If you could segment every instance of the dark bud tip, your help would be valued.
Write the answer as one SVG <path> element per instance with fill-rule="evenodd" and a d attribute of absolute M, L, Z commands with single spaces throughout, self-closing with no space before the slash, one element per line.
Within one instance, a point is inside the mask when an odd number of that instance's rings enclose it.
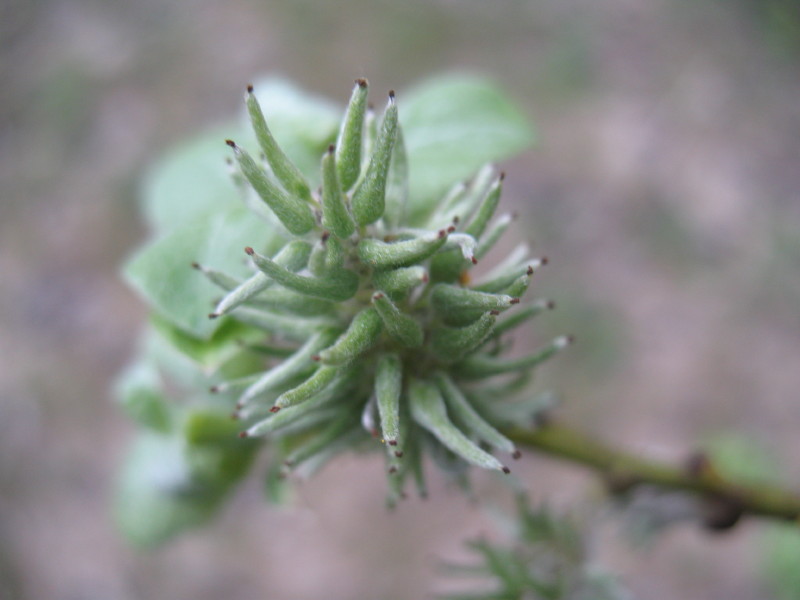
<path fill-rule="evenodd" d="M 247 431 L 243 431 L 239 433 L 239 437 L 243 439 L 245 439 L 249 437 Z"/>
<path fill-rule="evenodd" d="M 503 465 L 502 470 L 505 474 L 510 474 L 510 472 L 511 472 L 509 468 Z"/>
<path fill-rule="evenodd" d="M 368 86 L 368 82 L 367 79 L 363 78 L 359 78 L 355 80 L 355 82 L 359 87 L 364 88 Z"/>
<path fill-rule="evenodd" d="M 554 301 L 550 300 L 546 302 L 546 305 L 545 305 L 547 309 L 552 310 L 556 308 L 556 304 Z"/>
<path fill-rule="evenodd" d="M 335 146 L 334 144 L 330 144 L 328 147 L 328 154 L 334 154 L 335 150 Z"/>
<path fill-rule="evenodd" d="M 394 453 L 397 458 L 402 458 L 403 456 L 403 452 L 401 451 L 395 451 Z"/>
<path fill-rule="evenodd" d="M 515 450 L 511 455 L 514 460 L 518 460 L 520 459 L 522 455 L 520 451 L 519 450 Z"/>
<path fill-rule="evenodd" d="M 454 225 L 452 225 L 448 227 L 447 230 L 448 233 L 453 233 L 455 230 L 456 229 Z"/>
<path fill-rule="evenodd" d="M 528 266 L 528 268 L 526 272 L 527 275 L 532 275 L 534 272 L 534 270 L 532 266 Z"/>
<path fill-rule="evenodd" d="M 254 86 L 252 84 L 248 84 L 247 87 L 247 92 L 250 94 L 252 94 L 254 90 Z"/>
<path fill-rule="evenodd" d="M 270 412 L 272 413 L 276 413 L 280 411 L 281 408 L 278 406 L 274 406 L 270 408 Z"/>
<path fill-rule="evenodd" d="M 330 235 L 331 235 L 329 231 L 324 231 L 321 237 L 321 241 L 324 243 L 326 243 L 330 237 Z"/>
<path fill-rule="evenodd" d="M 689 475 L 693 477 L 700 477 L 712 470 L 711 462 L 707 454 L 701 451 L 697 451 L 692 453 L 686 462 L 686 469 Z"/>
<path fill-rule="evenodd" d="M 394 100 L 395 96 L 395 92 L 394 90 L 390 90 L 388 94 L 390 99 L 393 100 Z"/>
<path fill-rule="evenodd" d="M 388 440 L 388 444 L 392 446 L 396 446 L 397 445 L 397 441 L 395 440 Z"/>
<path fill-rule="evenodd" d="M 505 171 L 504 171 L 500 173 L 499 177 L 499 181 L 501 181 L 501 182 L 505 179 L 506 175 Z"/>
<path fill-rule="evenodd" d="M 510 304 L 515 305 L 515 304 L 519 304 L 520 300 L 520 298 L 513 298 L 510 300 Z"/>
<path fill-rule="evenodd" d="M 319 362 L 321 359 L 322 358 L 318 355 L 312 355 L 311 358 L 312 361 Z"/>
<path fill-rule="evenodd" d="M 251 256 L 255 254 L 255 252 L 253 248 L 248 246 L 244 248 L 245 253 Z"/>
<path fill-rule="evenodd" d="M 381 292 L 375 292 L 377 293 L 373 294 L 372 299 L 373 301 L 382 299 L 383 297 L 384 299 L 384 294 Z"/>
<path fill-rule="evenodd" d="M 453 224 L 456 225 L 460 222 L 460 217 L 457 215 L 455 215 L 452 220 Z"/>
<path fill-rule="evenodd" d="M 478 264 L 478 260 L 475 256 L 471 257 L 471 261 L 473 265 L 474 265 Z"/>
<path fill-rule="evenodd" d="M 493 310 L 489 311 L 489 314 L 493 316 L 497 316 L 501 313 L 500 312 L 499 310 Z"/>
<path fill-rule="evenodd" d="M 429 277 L 427 273 L 424 273 L 421 279 L 422 283 L 428 283 L 429 281 Z"/>
<path fill-rule="evenodd" d="M 438 231 L 438 237 L 439 239 L 443 238 L 447 236 L 447 231 L 444 229 L 442 229 Z"/>
<path fill-rule="evenodd" d="M 192 262 L 191 265 L 191 267 L 197 270 L 201 270 L 202 269 L 201 265 L 197 262 Z"/>
<path fill-rule="evenodd" d="M 214 393 L 218 393 L 219 391 L 219 387 L 216 385 L 214 385 L 209 388 L 209 392 Z"/>
<path fill-rule="evenodd" d="M 213 313 L 213 312 L 208 314 L 208 318 L 211 319 L 215 319 L 219 317 L 220 315 L 217 313 Z"/>
<path fill-rule="evenodd" d="M 549 258 L 546 256 L 544 256 L 540 258 L 541 265 L 547 265 L 549 262 Z"/>
<path fill-rule="evenodd" d="M 396 466 L 392 466 L 388 469 L 388 473 L 390 474 L 394 474 L 397 473 L 398 470 Z"/>
<path fill-rule="evenodd" d="M 568 335 L 567 337 L 566 335 L 566 340 L 569 345 L 571 345 L 575 343 L 576 339 L 574 335 Z"/>
<path fill-rule="evenodd" d="M 226 139 L 225 142 L 230 147 L 235 149 L 237 146 L 235 142 L 234 141 L 230 139 Z"/>

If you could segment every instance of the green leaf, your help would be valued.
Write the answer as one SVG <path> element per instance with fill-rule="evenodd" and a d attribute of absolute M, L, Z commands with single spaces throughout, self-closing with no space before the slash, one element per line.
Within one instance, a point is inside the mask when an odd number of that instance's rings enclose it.
<path fill-rule="evenodd" d="M 198 218 L 175 229 L 138 252 L 125 267 L 124 274 L 129 284 L 142 295 L 160 315 L 187 333 L 202 339 L 209 339 L 225 320 L 207 318 L 214 305 L 213 301 L 221 295 L 220 290 L 190 266 L 195 261 L 234 275 L 245 276 L 253 272 L 247 269 L 243 247 L 248 244 L 278 246 L 284 242 L 275 234 L 270 234 L 268 226 L 243 207 L 239 207 Z M 271 255 L 276 248 L 268 248 L 266 253 Z"/>
<path fill-rule="evenodd" d="M 216 448 L 187 452 L 183 440 L 150 433 L 142 433 L 134 442 L 119 480 L 115 500 L 115 516 L 119 529 L 130 542 L 141 547 L 152 547 L 163 543 L 182 531 L 205 524 L 214 516 L 232 485 L 243 475 L 253 458 L 255 446 L 244 441 L 237 447 Z"/>
<path fill-rule="evenodd" d="M 235 187 L 225 161 L 230 155 L 230 149 L 224 144 L 225 138 L 234 138 L 247 148 L 255 146 L 254 135 L 249 128 L 232 122 L 228 122 L 177 146 L 154 165 L 145 176 L 142 192 L 143 213 L 148 224 L 156 234 L 167 232 L 203 215 L 218 211 L 225 211 L 243 203 Z"/>
<path fill-rule="evenodd" d="M 162 391 L 162 383 L 157 369 L 151 364 L 143 360 L 130 365 L 120 376 L 115 383 L 115 394 L 119 403 L 129 418 L 141 426 L 162 433 L 166 433 L 171 429 L 172 419 L 171 411 Z"/>
<path fill-rule="evenodd" d="M 231 319 L 224 319 L 220 325 L 209 339 L 202 339 L 191 335 L 174 326 L 167 320 L 157 315 L 151 315 L 151 323 L 164 339 L 171 343 L 175 348 L 196 362 L 207 371 L 213 371 L 236 354 L 241 352 L 241 348 L 238 342 L 254 342 L 263 339 L 263 332 Z"/>
<path fill-rule="evenodd" d="M 412 223 L 419 223 L 430 209 L 432 200 L 437 199 L 454 183 L 470 176 L 485 163 L 503 160 L 529 147 L 534 142 L 534 134 L 524 114 L 491 83 L 483 78 L 465 75 L 448 75 L 427 81 L 408 93 L 398 95 L 398 104 L 409 161 L 411 180 L 410 199 L 408 215 Z"/>

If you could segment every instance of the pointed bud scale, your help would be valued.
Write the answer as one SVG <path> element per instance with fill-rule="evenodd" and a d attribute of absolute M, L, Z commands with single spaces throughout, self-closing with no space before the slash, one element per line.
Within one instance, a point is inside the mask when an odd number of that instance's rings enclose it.
<path fill-rule="evenodd" d="M 217 305 L 214 311 L 215 315 L 223 315 L 254 297 L 274 284 L 274 281 L 260 271 L 230 291 Z M 281 249 L 273 258 L 275 263 L 286 268 L 291 271 L 295 272 L 305 267 L 308 261 L 311 247 L 307 242 L 299 240 L 293 240 Z"/>
<path fill-rule="evenodd" d="M 440 391 L 434 383 L 410 377 L 408 395 L 413 420 L 434 435 L 444 446 L 467 462 L 483 468 L 505 471 L 505 467 L 497 459 L 480 448 L 467 438 L 448 418 L 446 407 Z"/>
<path fill-rule="evenodd" d="M 393 230 L 398 228 L 404 220 L 409 193 L 409 171 L 408 158 L 402 128 L 398 125 L 397 135 L 389 168 L 386 191 L 385 210 L 382 218 L 385 226 L 388 230 Z"/>
<path fill-rule="evenodd" d="M 507 213 L 502 215 L 489 224 L 489 225 L 482 235 L 475 252 L 475 257 L 479 260 L 483 258 L 494 246 L 506 231 L 515 218 L 512 214 Z"/>
<path fill-rule="evenodd" d="M 337 326 L 338 322 L 332 318 L 326 317 L 304 318 L 274 313 L 245 306 L 241 306 L 231 313 L 231 317 L 236 320 L 263 330 L 286 340 L 304 341 L 317 332 L 322 328 L 333 327 Z"/>
<path fill-rule="evenodd" d="M 431 335 L 431 350 L 442 362 L 456 362 L 478 347 L 491 333 L 496 321 L 496 316 L 490 312 L 486 312 L 477 321 L 463 327 L 449 327 L 441 326 L 434 329 Z"/>
<path fill-rule="evenodd" d="M 337 372 L 337 368 L 323 365 L 311 376 L 304 382 L 298 386 L 280 395 L 274 404 L 273 411 L 304 402 L 325 389 L 334 379 Z"/>
<path fill-rule="evenodd" d="M 338 439 L 350 431 L 353 427 L 353 415 L 344 411 L 332 420 L 317 434 L 290 453 L 286 459 L 286 464 L 291 467 L 295 467 L 314 456 L 324 451 L 328 448 Z"/>
<path fill-rule="evenodd" d="M 354 190 L 351 200 L 352 213 L 357 224 L 361 226 L 370 224 L 378 220 L 384 214 L 387 178 L 390 161 L 397 134 L 397 108 L 394 99 L 394 94 L 390 92 L 389 102 L 385 111 L 381 128 L 374 150 L 365 174 Z"/>
<path fill-rule="evenodd" d="M 409 266 L 419 262 L 434 254 L 446 242 L 447 234 L 446 230 L 440 230 L 418 238 L 390 243 L 372 238 L 363 238 L 358 245 L 358 253 L 361 261 L 377 269 L 388 269 Z"/>
<path fill-rule="evenodd" d="M 527 356 L 515 359 L 504 359 L 486 356 L 471 356 L 463 360 L 458 366 L 458 374 L 464 379 L 477 379 L 519 371 L 531 369 L 543 363 L 572 343 L 572 338 L 568 336 L 561 336 L 553 341 L 538 352 Z"/>
<path fill-rule="evenodd" d="M 481 282 L 474 285 L 472 289 L 485 292 L 494 293 L 503 293 L 517 297 L 509 288 L 521 278 L 526 276 L 530 278 L 536 270 L 548 262 L 546 258 L 529 260 L 526 264 L 510 266 L 506 269 L 501 271 L 495 270 L 491 273 L 486 275 Z M 523 286 L 519 297 L 527 290 L 527 286 Z M 519 289 L 520 282 L 515 289 Z"/>
<path fill-rule="evenodd" d="M 338 135 L 336 146 L 335 164 L 339 182 L 343 190 L 349 190 L 357 180 L 360 172 L 362 158 L 361 154 L 365 116 L 368 92 L 368 83 L 366 79 L 357 79 Z"/>
<path fill-rule="evenodd" d="M 424 335 L 421 324 L 412 317 L 400 311 L 384 292 L 380 291 L 373 294 L 372 299 L 373 305 L 383 322 L 384 327 L 388 334 L 403 345 L 410 348 L 422 346 Z"/>
<path fill-rule="evenodd" d="M 268 276 L 285 287 L 306 295 L 333 300 L 347 300 L 354 295 L 358 287 L 358 277 L 354 272 L 343 269 L 334 275 L 330 275 L 324 279 L 303 276 L 294 273 L 276 263 L 268 258 L 256 253 L 253 249 L 248 247 L 246 251 L 252 258 L 255 265 Z"/>
<path fill-rule="evenodd" d="M 328 315 L 332 316 L 336 313 L 337 303 L 320 298 L 308 296 L 280 286 L 274 286 L 259 294 L 256 298 L 248 300 L 245 305 L 250 307 L 283 314 L 310 317 Z"/>
<path fill-rule="evenodd" d="M 418 266 L 413 266 L 384 271 L 379 271 L 373 274 L 373 280 L 377 288 L 385 292 L 394 301 L 401 301 L 406 298 L 409 292 L 418 286 L 428 281 L 428 274 L 424 267 Z"/>
<path fill-rule="evenodd" d="M 300 421 L 307 418 L 313 411 L 328 407 L 335 404 L 338 409 L 343 408 L 342 397 L 347 398 L 346 394 L 352 389 L 353 380 L 358 374 L 357 370 L 340 370 L 334 380 L 321 391 L 304 402 L 283 408 L 276 412 L 272 412 L 266 417 L 249 428 L 246 432 L 247 437 L 257 437 L 276 432 L 281 432 L 295 425 Z M 348 405 L 345 399 L 344 406 Z"/>
<path fill-rule="evenodd" d="M 446 315 L 450 312 L 464 310 L 473 310 L 486 311 L 497 310 L 502 311 L 507 309 L 519 301 L 510 296 L 502 294 L 494 294 L 472 290 L 454 285 L 441 283 L 433 286 L 431 297 L 433 305 L 439 314 Z"/>
<path fill-rule="evenodd" d="M 330 230 L 338 238 L 345 239 L 351 236 L 355 230 L 355 224 L 348 210 L 337 173 L 337 166 L 334 156 L 334 147 L 330 146 L 322 160 L 322 223 L 325 228 Z"/>
<path fill-rule="evenodd" d="M 229 380 L 218 383 L 209 388 L 209 392 L 216 394 L 223 394 L 229 392 L 238 392 L 244 390 L 258 379 L 259 375 L 251 375 L 243 377 Z"/>
<path fill-rule="evenodd" d="M 306 202 L 311 200 L 310 188 L 305 178 L 296 166 L 292 163 L 279 146 L 272 135 L 259 104 L 253 93 L 252 86 L 249 86 L 245 97 L 247 108 L 259 146 L 263 152 L 272 171 L 285 190 L 294 197 Z"/>
<path fill-rule="evenodd" d="M 551 310 L 556 306 L 551 300 L 539 300 L 529 305 L 525 306 L 510 313 L 499 323 L 495 327 L 490 337 L 496 337 L 514 329 L 526 321 L 547 310 Z"/>
<path fill-rule="evenodd" d="M 203 266 L 196 262 L 191 264 L 191 267 L 199 271 L 212 283 L 218 287 L 226 291 L 232 290 L 242 283 L 241 281 L 215 269 Z"/>
<path fill-rule="evenodd" d="M 496 449 L 514 455 L 517 451 L 515 445 L 482 417 L 476 411 L 452 379 L 446 373 L 440 372 L 435 375 L 435 379 L 442 393 L 448 410 L 476 436 Z"/>
<path fill-rule="evenodd" d="M 315 223 L 313 215 L 308 204 L 299 198 L 290 196 L 273 181 L 265 170 L 257 164 L 249 154 L 229 139 L 227 144 L 233 148 L 235 157 L 243 173 L 253 188 L 286 228 L 290 232 L 296 235 L 303 235 L 312 229 Z"/>
<path fill-rule="evenodd" d="M 237 402 L 238 407 L 243 407 L 269 390 L 273 390 L 289 384 L 292 380 L 302 376 L 310 375 L 317 367 L 316 363 L 311 358 L 335 340 L 338 333 L 333 329 L 325 329 L 316 333 L 292 356 L 264 374 L 247 388 Z"/>
<path fill-rule="evenodd" d="M 400 435 L 400 401 L 402 390 L 402 362 L 396 354 L 383 354 L 377 362 L 375 381 L 375 393 L 383 437 L 387 444 L 393 446 L 399 450 L 403 449 L 397 446 Z"/>
<path fill-rule="evenodd" d="M 383 327 L 381 318 L 373 307 L 369 307 L 362 310 L 354 316 L 348 328 L 339 338 L 334 345 L 319 353 L 320 361 L 327 365 L 342 365 L 350 363 L 372 347 L 377 341 L 380 336 Z"/>
<path fill-rule="evenodd" d="M 482 201 L 476 213 L 464 230 L 468 234 L 477 239 L 481 237 L 494 214 L 498 205 L 502 190 L 502 184 L 504 177 L 504 173 L 501 173 L 498 179 L 493 182 Z"/>
<path fill-rule="evenodd" d="M 532 267 L 529 267 L 529 270 L 523 275 L 514 280 L 509 286 L 502 291 L 506 294 L 516 298 L 520 298 L 525 295 L 530 285 L 531 279 L 531 275 L 533 271 Z"/>

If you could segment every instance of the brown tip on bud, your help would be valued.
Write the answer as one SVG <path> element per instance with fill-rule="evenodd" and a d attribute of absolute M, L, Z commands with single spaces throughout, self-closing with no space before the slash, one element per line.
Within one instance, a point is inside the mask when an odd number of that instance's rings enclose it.
<path fill-rule="evenodd" d="M 396 466 L 392 466 L 388 469 L 388 473 L 390 474 L 394 474 L 397 473 L 398 470 Z"/>
<path fill-rule="evenodd" d="M 247 87 L 247 92 L 250 94 L 252 94 L 254 90 L 254 88 L 253 84 L 248 84 Z"/>
<path fill-rule="evenodd" d="M 489 314 L 493 316 L 497 316 L 501 313 L 500 312 L 499 310 L 493 310 L 489 311 Z"/>
<path fill-rule="evenodd" d="M 443 229 L 442 229 L 438 231 L 438 237 L 439 239 L 443 238 L 447 236 L 447 231 Z"/>
<path fill-rule="evenodd" d="M 215 319 L 219 317 L 220 316 L 219 313 L 218 313 L 213 312 L 208 314 L 208 318 L 211 319 Z"/>
<path fill-rule="evenodd" d="M 251 256 L 255 254 L 255 252 L 253 248 L 248 246 L 244 248 L 245 253 Z"/>
<path fill-rule="evenodd" d="M 390 99 L 393 100 L 394 100 L 395 96 L 395 92 L 394 90 L 390 90 L 388 94 Z"/>
<path fill-rule="evenodd" d="M 397 445 L 397 441 L 395 440 L 388 440 L 388 444 L 392 446 L 396 446 Z"/>
<path fill-rule="evenodd" d="M 510 304 L 514 305 L 519 304 L 520 300 L 520 298 L 513 298 L 510 300 Z"/>
<path fill-rule="evenodd" d="M 689 457 L 686 462 L 686 469 L 690 476 L 695 477 L 699 477 L 712 470 L 711 462 L 707 454 L 701 451 L 694 451 Z"/>
<path fill-rule="evenodd" d="M 545 305 L 547 309 L 552 310 L 556 308 L 556 304 L 554 301 L 550 300 L 548 300 Z"/>
<path fill-rule="evenodd" d="M 511 218 L 512 220 L 516 220 L 519 218 L 519 214 L 515 211 L 511 213 Z"/>
<path fill-rule="evenodd" d="M 573 335 L 567 335 L 566 338 L 567 344 L 570 345 L 574 344 L 576 340 L 575 336 Z"/>
<path fill-rule="evenodd" d="M 363 88 L 367 87 L 368 83 L 367 79 L 363 78 L 359 78 L 355 80 L 355 82 L 359 87 Z"/>
<path fill-rule="evenodd" d="M 504 466 L 503 465 L 502 470 L 505 474 L 510 474 L 511 471 L 508 467 Z"/>
<path fill-rule="evenodd" d="M 277 406 L 274 406 L 270 408 L 269 412 L 274 413 L 276 413 L 280 411 L 281 407 Z"/>
<path fill-rule="evenodd" d="M 325 231 L 322 233 L 321 240 L 324 244 L 325 243 L 327 242 L 331 235 L 329 231 Z"/>
<path fill-rule="evenodd" d="M 395 451 L 394 454 L 397 458 L 402 458 L 403 456 L 403 451 Z"/>
<path fill-rule="evenodd" d="M 192 268 L 198 270 L 202 270 L 202 269 L 201 265 L 197 262 L 192 262 L 191 265 Z"/>
<path fill-rule="evenodd" d="M 235 408 L 237 411 L 242 409 L 244 405 L 242 401 L 240 400 L 235 403 Z"/>
<path fill-rule="evenodd" d="M 334 144 L 330 144 L 328 147 L 328 154 L 330 155 L 334 154 L 335 150 L 335 146 Z"/>
<path fill-rule="evenodd" d="M 373 294 L 372 299 L 373 301 L 382 299 L 383 297 L 384 299 L 384 294 L 381 292 L 377 292 Z"/>
<path fill-rule="evenodd" d="M 225 142 L 230 147 L 235 149 L 237 146 L 235 142 L 234 141 L 230 139 L 226 139 Z"/>
<path fill-rule="evenodd" d="M 499 177 L 499 181 L 501 181 L 501 182 L 505 179 L 506 175 L 505 171 L 504 171 L 500 173 Z"/>
<path fill-rule="evenodd" d="M 239 437 L 243 439 L 250 437 L 247 431 L 243 431 L 239 433 Z"/>
<path fill-rule="evenodd" d="M 456 229 L 454 225 L 452 225 L 448 227 L 447 230 L 448 233 L 453 233 L 455 230 Z"/>
<path fill-rule="evenodd" d="M 478 260 L 475 256 L 471 257 L 471 261 L 473 265 L 477 265 L 478 264 Z"/>
<path fill-rule="evenodd" d="M 543 256 L 540 260 L 541 265 L 546 265 L 549 263 L 549 259 L 547 256 Z"/>
<path fill-rule="evenodd" d="M 460 217 L 457 215 L 455 215 L 452 220 L 453 224 L 458 224 L 460 221 Z"/>
<path fill-rule="evenodd" d="M 315 354 L 316 355 L 312 355 L 311 358 L 312 361 L 318 362 L 322 359 L 321 358 L 320 356 Z"/>
<path fill-rule="evenodd" d="M 520 459 L 522 455 L 520 451 L 519 450 L 515 450 L 511 455 L 514 460 L 518 460 Z"/>
<path fill-rule="evenodd" d="M 219 391 L 219 387 L 216 385 L 214 385 L 209 388 L 209 392 L 212 393 L 218 393 Z"/>
<path fill-rule="evenodd" d="M 534 271 L 533 267 L 529 265 L 526 272 L 527 275 L 531 275 L 535 272 Z"/>
<path fill-rule="evenodd" d="M 429 281 L 429 276 L 427 272 L 423 274 L 421 280 L 422 283 L 428 283 Z"/>

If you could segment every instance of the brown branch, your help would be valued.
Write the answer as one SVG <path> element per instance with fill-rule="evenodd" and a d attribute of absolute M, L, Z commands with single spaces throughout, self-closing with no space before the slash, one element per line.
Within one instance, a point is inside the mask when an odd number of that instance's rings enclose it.
<path fill-rule="evenodd" d="M 725 529 L 734 525 L 741 516 L 748 515 L 783 520 L 800 521 L 800 494 L 776 486 L 732 481 L 720 475 L 704 455 L 695 455 L 684 466 L 676 466 L 648 459 L 619 450 L 568 427 L 553 422 L 549 422 L 536 429 L 511 428 L 503 432 L 518 445 L 528 447 L 549 455 L 583 465 L 600 473 L 613 493 L 623 493 L 640 485 L 647 484 L 666 489 L 679 490 L 698 495 L 705 500 L 709 510 L 705 522 L 711 529 Z"/>

